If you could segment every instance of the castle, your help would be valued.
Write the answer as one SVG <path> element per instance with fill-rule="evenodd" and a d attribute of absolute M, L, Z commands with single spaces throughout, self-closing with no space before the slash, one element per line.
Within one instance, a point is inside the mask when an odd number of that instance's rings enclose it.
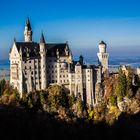
<path fill-rule="evenodd" d="M 70 94 L 75 94 L 76 98 L 78 95 L 83 101 L 89 105 L 94 105 L 99 102 L 101 96 L 103 96 L 102 93 L 101 82 L 102 84 L 102 77 L 104 73 L 108 71 L 108 59 L 109 55 L 106 51 L 107 44 L 102 41 L 99 44 L 99 53 L 97 53 L 99 64 L 98 66 L 94 65 L 87 65 L 85 64 L 82 56 L 79 57 L 79 61 L 74 61 L 73 59 L 72 52 L 68 44 L 68 42 L 64 43 L 50 43 L 46 42 L 43 33 L 41 35 L 40 42 L 38 43 L 33 41 L 32 38 L 33 33 L 29 19 L 28 18 L 25 25 L 24 36 L 25 40 L 22 42 L 17 42 L 14 38 L 14 42 L 9 54 L 10 62 L 10 83 L 13 87 L 18 89 L 21 97 L 24 93 L 33 91 L 38 90 L 46 90 L 49 85 L 56 84 L 62 85 L 69 90 Z"/>

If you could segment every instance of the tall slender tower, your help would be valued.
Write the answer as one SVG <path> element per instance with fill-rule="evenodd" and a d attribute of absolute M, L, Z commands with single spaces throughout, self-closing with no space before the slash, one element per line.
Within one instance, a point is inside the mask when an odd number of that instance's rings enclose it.
<path fill-rule="evenodd" d="M 43 33 L 42 34 L 40 40 L 40 49 L 41 63 L 41 88 L 42 90 L 46 90 L 47 86 L 47 82 L 46 69 L 46 54 L 45 43 L 45 39 Z"/>
<path fill-rule="evenodd" d="M 101 41 L 99 44 L 99 53 L 97 53 L 99 65 L 103 66 L 102 67 L 102 71 L 103 73 L 107 71 L 108 69 L 108 62 L 109 54 L 107 53 L 106 52 L 107 45 L 106 44 L 104 41 Z"/>
<path fill-rule="evenodd" d="M 28 17 L 25 24 L 24 36 L 25 40 L 25 42 L 32 42 L 32 31 L 30 21 Z"/>
<path fill-rule="evenodd" d="M 18 65 L 19 78 L 19 88 L 20 96 L 22 99 L 23 93 L 23 71 L 22 58 L 22 48 L 20 48 L 20 53 L 19 51 L 20 56 L 19 67 Z"/>

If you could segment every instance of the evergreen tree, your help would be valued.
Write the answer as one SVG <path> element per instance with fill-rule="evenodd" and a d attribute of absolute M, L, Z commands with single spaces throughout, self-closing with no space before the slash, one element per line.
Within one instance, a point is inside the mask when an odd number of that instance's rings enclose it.
<path fill-rule="evenodd" d="M 6 85 L 6 81 L 4 79 L 0 81 L 0 97 L 2 95 L 5 89 Z"/>
<path fill-rule="evenodd" d="M 126 92 L 127 97 L 131 97 L 133 93 L 132 92 L 132 82 L 134 74 L 132 69 L 130 68 L 128 68 L 128 74 L 126 78 L 127 83 Z"/>
<path fill-rule="evenodd" d="M 120 101 L 122 100 L 125 95 L 126 97 L 126 92 L 127 84 L 126 77 L 123 71 L 121 70 L 123 69 L 119 69 L 118 79 L 117 80 L 117 84 L 115 90 L 115 92 L 118 97 Z"/>
<path fill-rule="evenodd" d="M 109 99 L 110 105 L 112 106 L 116 106 L 117 104 L 117 97 L 115 95 L 111 95 Z"/>

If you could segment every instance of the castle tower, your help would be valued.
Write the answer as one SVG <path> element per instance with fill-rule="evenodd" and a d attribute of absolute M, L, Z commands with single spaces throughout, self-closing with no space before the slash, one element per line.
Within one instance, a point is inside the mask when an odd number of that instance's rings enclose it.
<path fill-rule="evenodd" d="M 30 21 L 28 17 L 25 24 L 24 36 L 25 40 L 25 42 L 32 42 L 32 31 Z"/>
<path fill-rule="evenodd" d="M 107 45 L 106 44 L 104 41 L 101 41 L 99 44 L 99 53 L 97 53 L 99 65 L 103 66 L 102 67 L 102 71 L 103 73 L 107 71 L 108 69 L 108 60 L 109 54 L 107 53 L 106 52 Z"/>
<path fill-rule="evenodd" d="M 75 96 L 78 97 L 80 96 L 83 101 L 83 84 L 82 80 L 83 82 L 82 75 L 82 67 L 80 63 L 78 61 L 77 64 L 75 66 Z"/>
<path fill-rule="evenodd" d="M 19 65 L 19 69 L 18 67 L 19 71 L 18 69 L 19 75 L 19 86 L 20 98 L 22 98 L 23 90 L 23 72 L 22 59 L 22 48 L 20 48 L 20 53 L 19 51 L 20 58 Z"/>
<path fill-rule="evenodd" d="M 47 86 L 47 82 L 46 69 L 46 54 L 45 43 L 45 39 L 43 33 L 42 34 L 40 40 L 40 49 L 41 63 L 41 88 L 42 90 L 46 90 Z"/>

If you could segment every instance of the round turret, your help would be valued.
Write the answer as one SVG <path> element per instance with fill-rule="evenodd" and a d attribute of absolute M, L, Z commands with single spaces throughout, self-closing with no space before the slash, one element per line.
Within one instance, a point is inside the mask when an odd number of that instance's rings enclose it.
<path fill-rule="evenodd" d="M 107 45 L 106 44 L 104 41 L 101 41 L 99 44 L 99 53 L 106 53 L 106 49 Z"/>

